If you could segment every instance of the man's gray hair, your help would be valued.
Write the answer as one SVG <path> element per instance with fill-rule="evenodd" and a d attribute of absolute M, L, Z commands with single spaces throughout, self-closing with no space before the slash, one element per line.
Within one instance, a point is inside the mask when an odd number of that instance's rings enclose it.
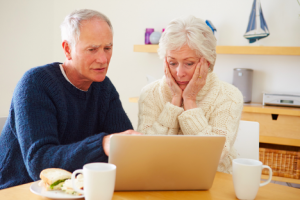
<path fill-rule="evenodd" d="M 179 49 L 186 44 L 192 49 L 196 51 L 197 56 L 205 58 L 210 64 L 209 68 L 210 68 L 212 72 L 215 64 L 216 56 L 216 39 L 210 27 L 202 20 L 193 16 L 188 16 L 188 17 L 173 19 L 168 25 L 162 35 L 159 42 L 159 46 L 158 53 L 160 58 L 165 58 L 168 50 L 174 50 Z"/>
<path fill-rule="evenodd" d="M 61 33 L 62 41 L 66 40 L 71 46 L 73 48 L 75 48 L 76 44 L 79 39 L 80 35 L 80 27 L 82 23 L 82 21 L 87 20 L 89 20 L 93 18 L 97 18 L 106 22 L 109 26 L 112 32 L 113 28 L 111 23 L 109 19 L 103 14 L 97 11 L 88 9 L 82 9 L 80 10 L 76 10 L 74 11 L 70 14 L 66 16 L 60 27 L 61 29 Z"/>

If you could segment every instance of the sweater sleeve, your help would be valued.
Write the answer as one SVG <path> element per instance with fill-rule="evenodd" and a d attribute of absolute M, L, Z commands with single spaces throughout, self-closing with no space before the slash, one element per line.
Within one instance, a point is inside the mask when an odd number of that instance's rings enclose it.
<path fill-rule="evenodd" d="M 230 151 L 233 146 L 237 133 L 240 118 L 243 107 L 243 104 L 241 100 L 235 101 L 229 99 L 223 102 L 218 106 L 214 110 L 209 119 L 207 119 L 201 107 L 184 111 L 179 117 L 179 123 L 184 135 L 225 135 L 226 139 L 225 145 L 222 153 L 220 161 L 222 162 L 222 160 L 229 156 Z"/>
<path fill-rule="evenodd" d="M 57 116 L 57 108 L 49 92 L 43 83 L 30 79 L 30 77 L 25 77 L 18 85 L 15 92 L 13 100 L 13 104 L 15 119 L 15 133 L 17 136 L 24 163 L 30 177 L 34 180 L 38 180 L 40 172 L 44 169 L 53 167 L 65 169 L 72 172 L 74 170 L 82 168 L 84 164 L 92 162 L 107 162 L 108 158 L 104 152 L 102 145 L 102 139 L 108 133 L 102 132 L 85 138 L 82 132 L 82 140 L 74 143 L 65 142 L 64 144 L 61 144 L 61 139 L 64 133 L 60 133 L 57 128 L 59 123 Z M 123 112 L 119 107 L 115 109 L 111 109 L 108 113 L 108 121 L 114 120 L 113 115 L 118 114 Z M 117 96 L 111 100 L 112 104 L 120 106 L 120 102 Z M 124 118 L 129 121 L 124 112 L 118 120 L 122 120 Z M 130 121 L 126 123 L 130 128 L 131 126 Z M 115 130 L 117 130 L 121 126 L 116 126 Z"/>
<path fill-rule="evenodd" d="M 117 91 L 110 81 L 112 88 L 110 89 L 111 91 L 111 98 L 109 106 L 109 109 L 105 117 L 104 128 L 104 132 L 109 133 L 116 133 L 125 131 L 130 129 L 134 129 L 127 115 L 124 110 Z M 110 125 L 114 124 L 113 125 L 113 126 Z"/>
<path fill-rule="evenodd" d="M 148 88 L 143 90 L 139 100 L 139 114 L 138 131 L 144 134 L 153 135 L 155 134 L 160 135 L 177 135 L 179 127 L 178 116 L 183 112 L 183 108 L 175 106 L 169 102 L 164 105 L 162 109 L 159 107 L 159 103 L 155 101 L 158 97 L 154 98 L 153 88 Z"/>

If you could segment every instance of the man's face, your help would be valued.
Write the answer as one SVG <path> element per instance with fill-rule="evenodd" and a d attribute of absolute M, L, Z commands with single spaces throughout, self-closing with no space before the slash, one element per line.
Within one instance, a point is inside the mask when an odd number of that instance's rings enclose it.
<path fill-rule="evenodd" d="M 90 20 L 82 22 L 80 29 L 81 33 L 75 49 L 71 49 L 72 64 L 75 70 L 77 71 L 76 76 L 76 82 L 84 82 L 88 83 L 95 82 L 100 82 L 104 80 L 106 75 L 112 54 L 113 40 L 112 32 L 108 24 L 104 21 L 95 18 Z"/>

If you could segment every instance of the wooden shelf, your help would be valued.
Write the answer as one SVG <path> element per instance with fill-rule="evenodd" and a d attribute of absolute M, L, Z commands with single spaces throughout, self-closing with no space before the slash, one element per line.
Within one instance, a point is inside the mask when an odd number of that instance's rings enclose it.
<path fill-rule="evenodd" d="M 277 114 L 295 116 L 300 116 L 300 108 L 290 107 L 271 106 L 264 106 L 261 104 L 257 103 L 254 103 L 250 104 L 244 104 L 243 112 L 257 113 L 268 114 Z"/>
<path fill-rule="evenodd" d="M 276 144 L 280 145 L 293 146 L 300 147 L 300 139 L 295 139 L 279 137 L 265 136 L 260 135 L 259 138 L 259 142 L 261 143 Z"/>
<path fill-rule="evenodd" d="M 130 99 L 129 97 L 129 102 L 136 103 L 138 103 L 139 97 L 131 97 Z"/>
<path fill-rule="evenodd" d="M 158 45 L 134 45 L 134 52 L 146 52 L 153 53 L 157 53 Z"/>
<path fill-rule="evenodd" d="M 266 46 L 217 46 L 217 54 L 238 54 L 257 55 L 300 55 L 300 47 L 286 47 Z"/>
<path fill-rule="evenodd" d="M 217 54 L 237 54 L 256 55 L 300 55 L 300 47 L 286 47 L 266 46 L 217 46 L 216 50 Z M 134 45 L 134 52 L 143 52 L 156 53 L 158 48 L 158 45 Z"/>

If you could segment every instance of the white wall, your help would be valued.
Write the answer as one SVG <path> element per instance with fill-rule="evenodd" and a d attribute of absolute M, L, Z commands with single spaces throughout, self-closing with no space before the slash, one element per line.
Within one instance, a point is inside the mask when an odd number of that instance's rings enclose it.
<path fill-rule="evenodd" d="M 53 24 L 52 26 L 53 5 L 47 1 L 34 0 L 26 1 L 19 0 L 17 1 L 1 1 L 0 2 L 0 116 L 7 116 L 8 114 L 13 91 L 18 81 L 27 70 L 35 66 L 38 66 L 53 61 Z"/>
<path fill-rule="evenodd" d="M 0 1 L 0 27 L 1 33 L 0 42 L 1 46 L 0 73 L 0 116 L 8 114 L 13 89 L 23 73 L 31 67 L 55 61 L 64 62 L 64 57 L 61 45 L 59 26 L 65 16 L 74 9 L 87 8 L 96 9 L 105 14 L 111 19 L 114 29 L 114 50 L 108 74 L 118 90 L 124 107 L 136 129 L 138 109 L 137 104 L 128 102 L 129 97 L 139 96 L 141 90 L 147 83 L 146 74 L 159 78 L 163 75 L 162 62 L 155 53 L 138 53 L 133 51 L 133 44 L 143 44 L 145 28 L 154 28 L 159 32 L 174 18 L 191 14 L 206 20 L 211 20 L 218 30 L 218 45 L 238 45 L 245 46 L 250 44 L 243 38 L 247 25 L 253 0 L 184 0 L 124 0 L 113 0 L 109 1 L 89 0 L 82 1 L 78 0 L 66 0 L 62 1 L 56 0 L 49 1 L 27 0 Z M 261 91 L 280 92 L 289 92 L 300 93 L 300 56 L 235 55 L 218 55 L 215 67 L 215 71 L 222 80 L 232 83 L 233 68 L 254 68 L 253 102 L 262 102 Z M 277 46 L 300 46 L 300 6 L 296 0 L 262 0 L 262 9 L 270 31 L 270 36 L 252 45 Z"/>

